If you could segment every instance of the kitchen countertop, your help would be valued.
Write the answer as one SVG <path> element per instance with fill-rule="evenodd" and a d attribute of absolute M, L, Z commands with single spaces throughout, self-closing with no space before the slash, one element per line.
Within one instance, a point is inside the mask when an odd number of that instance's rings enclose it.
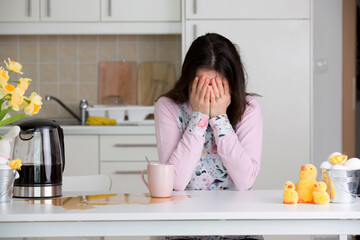
<path fill-rule="evenodd" d="M 144 124 L 132 123 L 129 122 L 128 124 L 124 123 L 121 125 L 103 126 L 75 125 L 75 121 L 72 119 L 55 119 L 60 125 L 63 129 L 65 135 L 120 135 L 124 134 L 139 135 L 155 135 L 155 129 L 154 120 L 145 120 Z M 11 126 L 12 125 L 7 125 L 0 128 L 0 135 L 3 135 L 7 133 Z M 18 123 L 22 121 L 18 121 Z"/>

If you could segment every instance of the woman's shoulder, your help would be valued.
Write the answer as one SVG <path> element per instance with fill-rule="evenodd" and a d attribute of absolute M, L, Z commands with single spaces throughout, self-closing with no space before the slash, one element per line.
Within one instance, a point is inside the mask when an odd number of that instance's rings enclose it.
<path fill-rule="evenodd" d="M 178 111 L 180 107 L 179 104 L 176 103 L 171 99 L 167 97 L 163 96 L 157 100 L 155 104 L 155 108 L 166 108 L 171 111 Z"/>
<path fill-rule="evenodd" d="M 254 96 L 250 95 L 248 95 L 247 94 L 246 99 L 247 104 L 246 111 L 249 110 L 254 109 L 252 110 L 256 109 L 260 110 L 261 108 L 259 103 Z"/>

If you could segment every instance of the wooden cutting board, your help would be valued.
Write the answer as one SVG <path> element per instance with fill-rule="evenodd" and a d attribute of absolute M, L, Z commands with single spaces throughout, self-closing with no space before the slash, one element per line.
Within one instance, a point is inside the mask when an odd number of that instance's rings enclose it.
<path fill-rule="evenodd" d="M 154 105 L 156 99 L 161 95 L 165 93 L 170 90 L 173 86 L 175 82 L 175 67 L 173 63 L 163 62 L 144 62 L 139 65 L 138 82 L 138 105 L 144 105 L 148 106 L 150 105 Z"/>
<path fill-rule="evenodd" d="M 126 104 L 135 105 L 137 100 L 137 62 L 99 62 L 99 83 L 98 90 L 99 88 L 98 97 L 98 104 L 108 104 L 109 97 L 114 96 L 120 96 L 124 100 Z"/>

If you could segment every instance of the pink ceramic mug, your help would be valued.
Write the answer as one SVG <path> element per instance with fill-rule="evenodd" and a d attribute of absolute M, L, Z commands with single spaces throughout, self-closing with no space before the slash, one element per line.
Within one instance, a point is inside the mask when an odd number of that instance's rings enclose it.
<path fill-rule="evenodd" d="M 142 180 L 149 190 L 152 197 L 170 197 L 172 193 L 174 184 L 174 165 L 162 164 L 148 164 L 147 169 L 142 171 L 141 174 Z M 145 172 L 147 175 L 147 180 L 149 181 L 146 181 L 144 176 Z"/>

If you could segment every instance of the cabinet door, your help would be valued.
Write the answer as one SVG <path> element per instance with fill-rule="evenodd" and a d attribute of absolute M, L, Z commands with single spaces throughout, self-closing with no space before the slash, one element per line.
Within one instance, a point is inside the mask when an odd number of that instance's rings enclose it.
<path fill-rule="evenodd" d="M 52 22 L 81 22 L 100 21 L 100 10 L 99 8 L 100 4 L 99 0 L 41 0 L 41 21 Z"/>
<path fill-rule="evenodd" d="M 106 174 L 111 176 L 112 182 L 111 192 L 118 193 L 144 193 L 149 191 L 141 179 L 141 171 L 146 169 L 147 163 L 145 162 L 130 162 L 132 161 L 124 162 L 110 162 L 102 161 L 100 165 L 100 174 Z M 146 180 L 146 174 L 145 177 Z"/>
<path fill-rule="evenodd" d="M 39 16 L 39 0 L 0 0 L 0 22 L 35 22 L 39 21 L 40 17 Z"/>
<path fill-rule="evenodd" d="M 76 176 L 91 175 L 95 175 L 99 174 L 99 137 L 96 135 L 64 135 L 65 151 L 65 165 L 64 176 Z"/>
<path fill-rule="evenodd" d="M 186 8 L 185 17 L 187 19 L 295 19 L 310 18 L 310 0 L 294 0 L 290 1 L 286 0 L 223 0 L 185 0 L 185 10 Z"/>
<path fill-rule="evenodd" d="M 101 17 L 102 21 L 128 21 L 132 22 L 147 21 L 180 21 L 180 14 L 181 10 L 180 5 L 180 0 L 130 0 L 101 0 Z"/>
<path fill-rule="evenodd" d="M 311 89 L 310 66 L 310 20 L 239 20 L 229 21 L 225 20 L 211 21 L 186 21 L 186 50 L 194 39 L 194 27 L 196 36 L 211 32 L 216 32 L 225 36 L 238 45 L 248 76 L 247 92 L 260 94 L 262 96 L 256 98 L 260 103 L 262 109 L 264 124 L 263 150 L 261 168 L 259 176 L 254 187 L 263 188 L 279 188 L 287 180 L 296 178 L 301 165 L 310 161 L 310 93 Z"/>

